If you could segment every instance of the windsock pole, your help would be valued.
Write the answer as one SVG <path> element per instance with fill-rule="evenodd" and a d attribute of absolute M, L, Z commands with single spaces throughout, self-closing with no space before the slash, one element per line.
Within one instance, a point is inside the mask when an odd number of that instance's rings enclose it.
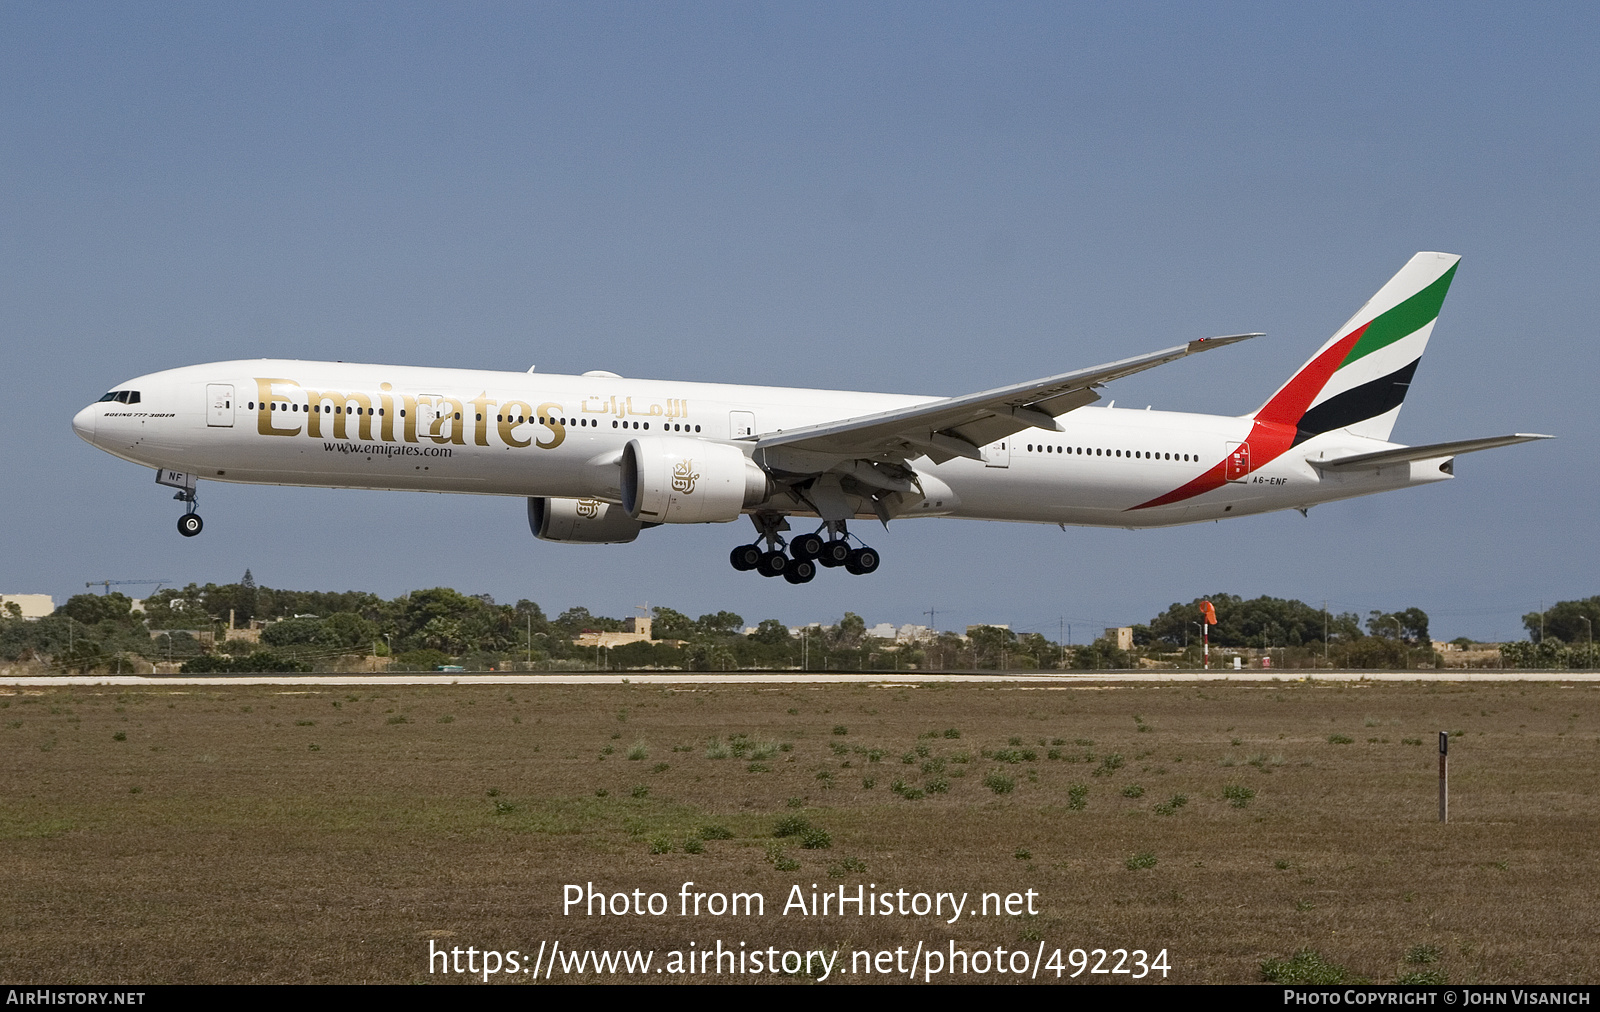
<path fill-rule="evenodd" d="M 1201 600 L 1200 605 L 1203 648 L 1203 668 L 1209 671 L 1209 627 L 1217 621 L 1214 607 L 1209 600 Z"/>

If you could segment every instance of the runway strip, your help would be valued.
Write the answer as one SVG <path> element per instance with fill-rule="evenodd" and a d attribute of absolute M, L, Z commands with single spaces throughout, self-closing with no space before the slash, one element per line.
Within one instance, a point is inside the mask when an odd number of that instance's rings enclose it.
<path fill-rule="evenodd" d="M 1216 682 L 1289 683 L 1310 681 L 1375 682 L 1600 682 L 1600 671 L 1496 670 L 1461 670 L 1437 671 L 1323 671 L 1278 675 L 1257 671 L 1066 672 L 1021 674 L 972 672 L 968 673 L 663 672 L 599 673 L 567 672 L 535 673 L 451 673 L 362 674 L 328 673 L 212 675 L 197 676 L 81 675 L 0 677 L 0 687 L 182 687 L 260 685 L 293 686 L 516 685 L 797 685 L 860 684 L 877 685 L 986 684 L 1037 688 L 1110 683 L 1151 684 Z"/>

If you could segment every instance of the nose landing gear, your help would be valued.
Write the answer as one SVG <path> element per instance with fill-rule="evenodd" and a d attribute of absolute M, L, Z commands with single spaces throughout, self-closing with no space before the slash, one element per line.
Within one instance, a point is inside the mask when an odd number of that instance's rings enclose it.
<path fill-rule="evenodd" d="M 185 514 L 178 519 L 177 526 L 180 534 L 185 537 L 193 537 L 199 534 L 203 528 L 203 521 L 196 511 L 197 498 L 196 491 L 196 476 L 192 473 L 177 472 L 167 469 L 156 469 L 156 484 L 179 489 L 173 498 L 186 504 Z"/>

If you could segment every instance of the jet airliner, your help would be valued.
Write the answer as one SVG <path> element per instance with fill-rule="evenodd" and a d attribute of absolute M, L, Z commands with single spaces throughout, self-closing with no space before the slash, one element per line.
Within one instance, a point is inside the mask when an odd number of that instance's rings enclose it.
<path fill-rule="evenodd" d="M 1461 258 L 1427 251 L 1416 255 L 1256 411 L 1243 417 L 1092 407 L 1105 383 L 1259 334 L 1207 337 L 1136 357 L 962 396 L 943 397 L 646 380 L 596 370 L 579 376 L 280 360 L 225 361 L 152 373 L 121 384 L 75 415 L 72 426 L 83 439 L 112 454 L 150 468 L 186 507 L 177 525 L 185 537 L 200 534 L 199 481 L 465 493 L 524 497 L 531 531 L 543 541 L 623 544 L 660 525 L 729 522 L 749 516 L 757 536 L 730 552 L 734 568 L 806 584 L 822 566 L 866 575 L 879 567 L 879 554 L 850 529 L 850 522 L 935 517 L 1132 528 L 1178 525 L 1290 509 L 1449 479 L 1458 454 L 1550 437 L 1516 434 L 1418 446 L 1397 445 L 1388 438 Z"/>

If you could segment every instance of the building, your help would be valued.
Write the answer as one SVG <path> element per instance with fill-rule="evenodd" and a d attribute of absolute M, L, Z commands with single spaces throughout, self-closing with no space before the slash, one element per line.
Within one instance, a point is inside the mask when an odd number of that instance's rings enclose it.
<path fill-rule="evenodd" d="M 1104 638 L 1113 642 L 1117 649 L 1125 651 L 1133 649 L 1133 631 L 1132 627 L 1105 628 Z"/>
<path fill-rule="evenodd" d="M 647 617 L 634 617 L 623 620 L 624 631 L 599 631 L 585 630 L 573 641 L 576 646 L 610 648 L 632 643 L 645 642 L 655 642 L 652 637 L 652 619 Z"/>
<path fill-rule="evenodd" d="M 928 626 L 909 624 L 900 626 L 895 635 L 896 642 L 907 643 L 915 643 L 935 639 L 938 634 Z"/>
<path fill-rule="evenodd" d="M 9 605 L 15 604 L 22 619 L 35 620 L 49 616 L 55 609 L 52 596 L 43 594 L 0 594 L 0 610 L 9 615 L 13 612 Z"/>

